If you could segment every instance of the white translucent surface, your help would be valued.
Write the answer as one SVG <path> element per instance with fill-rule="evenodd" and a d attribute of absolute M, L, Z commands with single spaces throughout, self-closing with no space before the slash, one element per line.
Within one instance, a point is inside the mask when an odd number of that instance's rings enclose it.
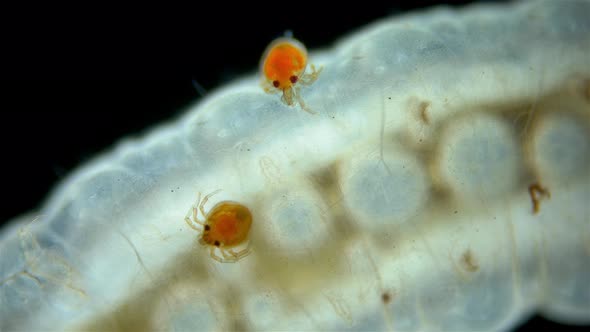
<path fill-rule="evenodd" d="M 316 116 L 282 104 L 277 96 L 264 94 L 255 76 L 220 89 L 177 121 L 159 128 L 140 140 L 128 140 L 76 171 L 52 193 L 41 212 L 18 219 L 0 233 L 0 330 L 415 330 L 494 331 L 513 328 L 535 311 L 555 321 L 577 324 L 590 323 L 590 24 L 590 1 L 534 1 L 504 6 L 475 7 L 456 12 L 444 9 L 381 21 L 354 34 L 322 53 L 311 52 L 311 62 L 325 67 L 318 81 L 301 92 Z M 182 221 L 198 192 L 207 193 L 219 189 L 205 209 L 224 199 L 248 205 L 254 217 L 250 238 L 253 253 L 234 264 L 218 264 L 197 242 L 199 234 Z M 536 184 L 549 190 L 550 197 L 540 196 L 538 212 L 534 212 L 529 188 Z"/>

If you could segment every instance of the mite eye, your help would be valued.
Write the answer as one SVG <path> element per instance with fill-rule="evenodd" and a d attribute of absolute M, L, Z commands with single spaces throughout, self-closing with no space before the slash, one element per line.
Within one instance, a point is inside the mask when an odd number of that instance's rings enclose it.
<path fill-rule="evenodd" d="M 298 77 L 294 75 L 290 77 L 290 79 L 291 83 L 295 84 L 298 80 Z"/>
<path fill-rule="evenodd" d="M 273 82 L 273 86 L 276 88 L 277 88 L 281 85 L 280 84 L 278 80 L 274 80 Z"/>
<path fill-rule="evenodd" d="M 215 246 L 219 246 L 220 244 L 220 242 L 219 241 L 215 241 L 214 244 Z"/>
<path fill-rule="evenodd" d="M 204 228 L 205 231 L 209 231 L 210 230 L 210 226 L 209 225 L 205 225 Z"/>

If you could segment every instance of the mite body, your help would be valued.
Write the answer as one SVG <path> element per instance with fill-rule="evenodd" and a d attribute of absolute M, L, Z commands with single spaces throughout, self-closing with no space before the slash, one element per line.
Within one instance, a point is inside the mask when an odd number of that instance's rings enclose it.
<path fill-rule="evenodd" d="M 199 239 L 200 244 L 209 248 L 210 257 L 219 262 L 224 263 L 236 262 L 251 253 L 248 238 L 249 232 L 252 222 L 252 215 L 247 207 L 237 202 L 229 201 L 223 201 L 218 203 L 206 214 L 204 210 L 204 206 L 210 197 L 221 191 L 219 190 L 205 196 L 201 202 L 201 194 L 199 193 L 197 201 L 189 210 L 185 218 L 185 223 L 190 227 L 202 233 Z M 247 242 L 246 248 L 236 252 L 234 248 L 241 246 Z M 198 212 L 203 215 L 204 220 L 199 219 Z M 215 253 L 217 249 L 221 253 L 221 257 Z"/>
<path fill-rule="evenodd" d="M 300 42 L 293 38 L 288 37 L 284 37 L 275 40 L 268 46 L 261 61 L 262 85 L 266 93 L 282 93 L 281 99 L 286 105 L 293 106 L 298 102 L 302 109 L 310 113 L 316 113 L 307 107 L 300 94 L 300 86 L 306 86 L 310 85 L 317 80 L 322 68 L 316 71 L 315 66 L 311 64 L 311 73 L 305 73 L 308 60 L 307 51 L 304 45 Z"/>

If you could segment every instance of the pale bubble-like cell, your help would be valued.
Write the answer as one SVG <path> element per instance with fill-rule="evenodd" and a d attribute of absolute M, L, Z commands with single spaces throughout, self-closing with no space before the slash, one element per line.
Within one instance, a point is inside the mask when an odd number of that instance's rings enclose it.
<path fill-rule="evenodd" d="M 324 219 L 324 214 L 327 208 L 316 192 L 304 184 L 305 180 L 301 180 L 297 185 L 293 184 L 272 192 L 269 198 L 265 198 L 264 210 L 269 212 L 261 229 L 265 232 L 265 236 L 274 248 L 281 252 L 286 251 L 285 254 L 294 254 L 299 251 L 314 250 L 322 246 L 324 242 L 329 240 L 328 233 L 329 228 L 327 224 L 329 220 Z"/>
<path fill-rule="evenodd" d="M 463 200 L 487 200 L 511 191 L 519 176 L 519 156 L 517 143 L 509 127 L 501 121 L 490 116 L 472 115 L 473 116 L 455 120 L 444 130 L 443 137 L 440 143 L 440 152 L 439 171 L 444 182 L 448 184 L 451 190 Z"/>
<path fill-rule="evenodd" d="M 590 139 L 588 119 L 574 114 L 552 114 L 545 117 L 534 129 L 532 136 L 532 147 L 536 153 L 533 153 L 534 161 L 540 176 L 550 182 L 566 182 L 588 174 L 590 170 Z"/>
<path fill-rule="evenodd" d="M 425 202 L 428 189 L 425 178 L 425 172 L 421 164 L 413 157 L 401 152 L 393 152 L 387 151 L 382 157 L 377 154 L 359 158 L 351 158 L 347 164 L 342 166 L 342 170 L 340 174 L 344 197 L 351 214 L 355 215 L 365 228 L 378 228 L 384 225 L 393 223 L 402 224 L 415 215 Z"/>

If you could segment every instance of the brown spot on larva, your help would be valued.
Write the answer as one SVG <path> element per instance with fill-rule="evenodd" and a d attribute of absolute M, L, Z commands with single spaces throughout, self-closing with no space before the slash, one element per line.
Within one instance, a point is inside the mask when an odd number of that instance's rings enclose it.
<path fill-rule="evenodd" d="M 590 102 L 590 79 L 589 79 L 584 82 L 584 95 L 587 101 Z"/>
<path fill-rule="evenodd" d="M 386 305 L 390 303 L 392 299 L 392 295 L 388 292 L 387 291 L 383 293 L 382 294 L 381 299 L 384 304 Z"/>
<path fill-rule="evenodd" d="M 420 118 L 426 125 L 430 124 L 430 118 L 428 113 L 428 109 L 430 105 L 430 102 L 428 102 L 422 101 L 419 105 L 419 112 Z"/>
<path fill-rule="evenodd" d="M 537 214 L 539 212 L 540 206 L 540 200 L 545 197 L 550 199 L 550 193 L 547 188 L 545 188 L 538 183 L 536 182 L 532 184 L 531 184 L 528 189 L 530 197 L 531 197 L 532 205 L 532 210 L 533 214 Z"/>
<path fill-rule="evenodd" d="M 421 123 L 425 125 L 429 125 L 431 121 L 429 113 L 429 108 L 432 102 L 422 100 L 415 96 L 411 96 L 413 97 L 408 98 L 407 103 L 408 110 L 412 113 L 412 116 L 415 116 Z"/>
<path fill-rule="evenodd" d="M 461 261 L 461 265 L 466 271 L 471 272 L 475 272 L 479 270 L 479 265 L 471 250 L 469 249 L 462 254 Z"/>

